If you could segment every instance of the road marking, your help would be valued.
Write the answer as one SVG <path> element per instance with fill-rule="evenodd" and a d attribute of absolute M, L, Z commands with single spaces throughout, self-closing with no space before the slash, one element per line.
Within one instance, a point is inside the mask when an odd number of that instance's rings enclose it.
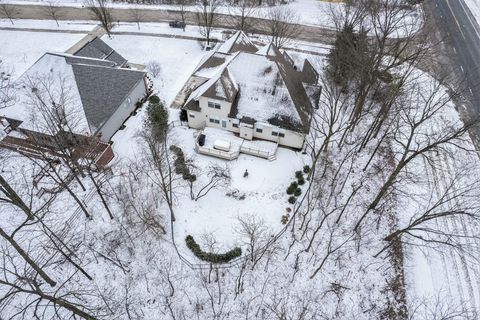
<path fill-rule="evenodd" d="M 447 5 L 452 14 L 453 17 L 456 23 L 457 24 L 461 34 L 465 41 L 466 40 L 467 40 L 464 34 L 460 24 L 451 7 L 450 4 L 449 0 L 446 0 Z"/>
<path fill-rule="evenodd" d="M 455 54 L 457 54 L 457 51 L 455 47 L 452 47 Z"/>
<path fill-rule="evenodd" d="M 470 9 L 466 8 L 465 8 L 463 0 L 460 0 L 459 2 L 464 11 L 465 11 L 467 18 L 472 26 L 474 30 L 477 35 L 478 38 L 480 38 L 480 34 L 476 26 L 477 26 L 476 21 L 472 21 L 470 15 L 468 14 L 469 10 L 471 13 Z"/>
<path fill-rule="evenodd" d="M 471 88 L 469 88 L 470 93 L 473 95 L 473 92 Z"/>
<path fill-rule="evenodd" d="M 460 65 L 460 66 L 462 73 L 465 73 L 464 69 L 462 65 Z"/>

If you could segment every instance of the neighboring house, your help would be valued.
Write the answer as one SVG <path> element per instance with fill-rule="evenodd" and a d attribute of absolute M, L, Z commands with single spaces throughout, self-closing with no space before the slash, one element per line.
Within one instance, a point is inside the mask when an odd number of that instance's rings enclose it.
<path fill-rule="evenodd" d="M 272 141 L 284 146 L 302 149 L 306 135 L 309 131 L 312 112 L 318 105 L 321 88 L 318 84 L 318 73 L 306 59 L 300 70 L 286 52 L 281 52 L 274 44 L 269 44 L 259 50 L 243 32 L 238 32 L 215 51 L 210 54 L 200 63 L 187 83 L 189 90 L 186 101 L 183 106 L 188 118 L 188 125 L 193 128 L 216 127 L 236 133 L 245 140 L 260 139 Z"/>
<path fill-rule="evenodd" d="M 58 53 L 46 53 L 33 64 L 15 83 L 16 103 L 9 107 L 0 109 L 0 119 L 3 124 L 3 131 L 9 133 L 1 139 L 3 145 L 29 147 L 44 147 L 54 150 L 58 135 L 68 134 L 75 141 L 93 137 L 106 146 L 115 133 L 136 108 L 136 102 L 146 99 L 148 84 L 145 72 L 127 68 L 127 61 L 102 41 L 96 37 L 73 55 Z M 52 114 L 60 120 L 61 126 L 52 122 Z M 110 148 L 109 153 L 114 156 Z"/>

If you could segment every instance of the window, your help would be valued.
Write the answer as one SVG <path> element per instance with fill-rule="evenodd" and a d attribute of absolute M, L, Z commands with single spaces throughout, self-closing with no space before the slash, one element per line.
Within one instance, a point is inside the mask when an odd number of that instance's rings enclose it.
<path fill-rule="evenodd" d="M 217 103 L 212 102 L 208 102 L 208 107 L 211 108 L 217 109 L 221 109 L 221 105 Z"/>
<path fill-rule="evenodd" d="M 193 113 L 189 113 L 189 117 L 191 118 L 195 118 L 195 115 Z"/>
<path fill-rule="evenodd" d="M 211 117 L 209 120 L 210 123 L 219 124 L 220 122 L 220 120 L 219 119 L 213 118 Z"/>
<path fill-rule="evenodd" d="M 256 132 L 258 133 L 262 133 L 263 131 L 263 129 L 261 128 L 256 128 Z"/>
<path fill-rule="evenodd" d="M 282 130 L 278 130 L 278 128 L 276 132 L 275 130 L 277 129 L 273 129 L 272 134 L 272 136 L 277 136 L 281 138 L 285 137 L 285 131 Z"/>
<path fill-rule="evenodd" d="M 232 127 L 238 128 L 238 123 L 232 123 Z"/>

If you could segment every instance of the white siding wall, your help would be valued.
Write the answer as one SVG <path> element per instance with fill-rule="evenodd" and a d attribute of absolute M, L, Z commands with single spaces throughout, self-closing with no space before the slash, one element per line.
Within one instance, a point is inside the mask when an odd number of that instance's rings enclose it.
<path fill-rule="evenodd" d="M 146 95 L 146 90 L 144 81 L 143 79 L 138 82 L 135 88 L 131 91 L 130 95 L 125 99 L 121 105 L 105 124 L 101 127 L 99 131 L 102 135 L 101 140 L 104 142 L 108 142 L 115 133 L 135 109 L 135 103 Z M 128 102 L 130 97 L 130 103 Z"/>
<path fill-rule="evenodd" d="M 281 145 L 301 149 L 303 146 L 305 135 L 297 132 L 283 129 L 277 127 L 269 124 L 264 124 L 256 123 L 253 132 L 253 137 L 256 138 L 277 142 Z M 285 137 L 281 137 L 272 135 L 272 131 L 280 132 L 284 133 Z M 261 128 L 263 132 L 257 132 L 257 128 Z"/>
<path fill-rule="evenodd" d="M 234 122 L 238 124 L 238 119 L 227 118 L 230 112 L 231 104 L 227 102 L 203 97 L 199 97 L 199 104 L 202 112 L 191 111 L 187 110 L 188 122 L 189 126 L 196 129 L 199 129 L 205 126 L 213 127 L 228 130 L 240 134 L 240 136 L 247 139 L 251 139 L 250 133 L 252 130 L 244 128 L 241 132 L 239 124 L 237 127 L 233 127 Z M 305 135 L 300 133 L 278 128 L 267 123 L 265 124 L 259 124 L 257 126 L 262 128 L 263 132 L 260 133 L 256 131 L 257 123 L 253 129 L 253 139 L 256 138 L 270 141 L 277 142 L 281 145 L 299 149 L 303 147 Z M 208 101 L 214 102 L 221 105 L 221 109 L 216 109 L 208 107 Z M 282 137 L 272 135 L 273 131 L 282 132 L 286 135 Z M 219 124 L 210 122 L 210 117 L 219 120 Z M 226 127 L 222 127 L 222 120 L 226 120 Z M 247 136 L 242 136 L 247 132 Z M 190 115 L 194 115 L 193 119 Z"/>

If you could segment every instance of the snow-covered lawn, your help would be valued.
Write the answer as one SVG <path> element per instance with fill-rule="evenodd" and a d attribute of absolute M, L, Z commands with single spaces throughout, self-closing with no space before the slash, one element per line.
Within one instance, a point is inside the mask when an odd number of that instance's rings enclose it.
<path fill-rule="evenodd" d="M 150 36 L 114 35 L 111 40 L 105 36 L 101 39 L 132 63 L 137 63 L 145 65 L 150 61 L 157 61 L 161 67 L 160 75 L 154 81 L 155 89 L 159 92 L 159 97 L 165 101 L 166 105 L 170 105 L 173 100 L 195 68 L 205 52 L 198 41 Z"/>
<path fill-rule="evenodd" d="M 59 20 L 58 24 L 53 20 L 42 20 L 20 19 L 16 19 L 13 24 L 7 19 L 0 19 L 0 28 L 27 29 L 69 30 L 70 31 L 83 31 L 88 32 L 94 29 L 98 24 L 94 21 L 77 21 Z"/>
<path fill-rule="evenodd" d="M 85 34 L 71 33 L 36 32 L 5 30 L 0 30 L 0 58 L 6 65 L 11 67 L 15 78 L 19 76 L 35 62 L 39 58 L 46 52 L 64 52 L 85 36 Z"/>
<path fill-rule="evenodd" d="M 293 208 L 287 201 L 288 197 L 286 190 L 289 184 L 295 180 L 295 171 L 300 170 L 307 162 L 306 156 L 286 148 L 277 148 L 277 160 L 271 161 L 253 156 L 241 154 L 238 159 L 231 161 L 223 160 L 208 156 L 197 154 L 194 149 L 193 130 L 186 127 L 176 127 L 171 134 L 174 138 L 176 145 L 181 147 L 185 154 L 186 158 L 192 158 L 194 164 L 204 176 L 210 164 L 228 165 L 231 172 L 231 184 L 213 190 L 204 197 L 197 201 L 191 200 L 187 189 L 183 190 L 179 195 L 176 207 L 175 237 L 180 249 L 186 249 L 184 238 L 189 234 L 200 240 L 202 235 L 209 234 L 213 235 L 222 249 L 227 250 L 239 244 L 239 236 L 235 230 L 238 226 L 238 218 L 244 218 L 248 215 L 252 215 L 259 219 L 264 221 L 273 234 L 282 229 L 281 217 L 286 214 L 286 207 Z M 240 200 L 228 195 L 236 191 L 238 196 L 244 195 L 246 199 Z M 247 178 L 242 177 L 246 169 L 249 174 Z M 204 183 L 206 178 L 199 177 L 200 183 Z"/>

